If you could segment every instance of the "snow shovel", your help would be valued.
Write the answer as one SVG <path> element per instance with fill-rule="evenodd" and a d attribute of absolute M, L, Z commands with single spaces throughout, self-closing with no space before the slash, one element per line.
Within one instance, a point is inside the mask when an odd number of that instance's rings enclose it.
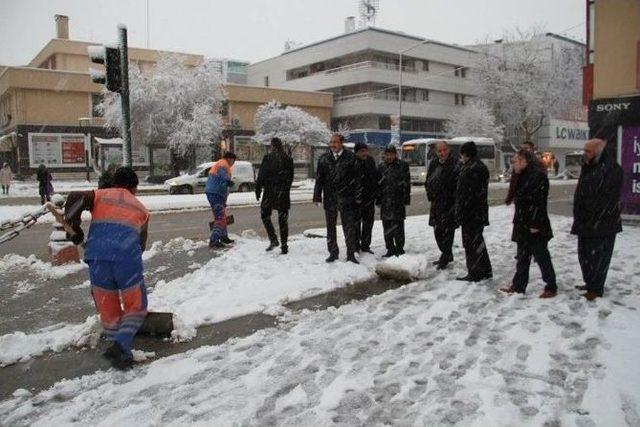
<path fill-rule="evenodd" d="M 148 312 L 143 323 L 138 332 L 138 334 L 153 336 L 159 336 L 163 337 L 170 336 L 174 328 L 173 321 L 173 314 L 168 312 Z M 53 215 L 59 223 L 63 226 L 64 230 L 72 236 L 76 234 L 76 233 L 71 226 L 53 204 L 47 203 L 46 207 Z"/>

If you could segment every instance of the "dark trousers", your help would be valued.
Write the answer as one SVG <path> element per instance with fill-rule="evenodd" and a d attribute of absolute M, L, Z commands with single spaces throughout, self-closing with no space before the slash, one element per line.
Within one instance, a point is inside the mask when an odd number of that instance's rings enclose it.
<path fill-rule="evenodd" d="M 599 296 L 603 296 L 604 287 L 615 243 L 616 235 L 600 237 L 578 237 L 578 257 L 587 291 L 593 292 Z"/>
<path fill-rule="evenodd" d="M 261 218 L 267 232 L 269 238 L 271 242 L 276 243 L 278 242 L 278 238 L 276 234 L 274 226 L 271 220 L 272 208 L 261 208 Z M 280 240 L 283 246 L 287 246 L 288 234 L 288 210 L 278 210 L 278 220 L 280 236 Z"/>
<path fill-rule="evenodd" d="M 340 216 L 346 244 L 348 256 L 354 254 L 356 250 L 356 244 L 354 220 L 354 210 L 325 210 L 326 225 L 327 231 L 327 244 L 330 255 L 338 257 L 339 252 L 336 229 L 338 213 L 340 213 Z"/>
<path fill-rule="evenodd" d="M 384 233 L 385 246 L 388 251 L 396 252 L 396 253 L 404 250 L 405 239 L 404 224 L 404 220 L 384 220 L 382 221 Z"/>
<path fill-rule="evenodd" d="M 451 226 L 434 226 L 434 234 L 438 247 L 441 252 L 440 260 L 443 261 L 449 262 L 453 260 L 452 248 L 454 239 L 455 231 L 455 227 Z"/>
<path fill-rule="evenodd" d="M 517 257 L 516 272 L 511 283 L 517 292 L 524 293 L 528 284 L 530 264 L 533 255 L 541 271 L 543 280 L 546 284 L 545 289 L 553 292 L 557 291 L 556 277 L 548 248 L 548 241 L 543 239 L 534 239 L 536 240 L 517 242 Z"/>
<path fill-rule="evenodd" d="M 50 201 L 50 195 L 46 193 L 40 193 L 41 206 L 42 205 L 46 204 L 44 203 Z"/>
<path fill-rule="evenodd" d="M 2 185 L 2 190 L 3 194 L 9 194 L 9 185 Z"/>
<path fill-rule="evenodd" d="M 462 225 L 462 240 L 465 251 L 466 263 L 468 274 L 473 277 L 483 277 L 492 273 L 492 268 L 483 235 L 483 226 L 477 227 L 473 227 Z"/>
<path fill-rule="evenodd" d="M 374 222 L 375 212 L 375 205 L 372 201 L 371 203 L 362 205 L 355 210 L 355 231 L 356 249 L 370 249 L 370 247 L 372 236 L 372 230 Z"/>

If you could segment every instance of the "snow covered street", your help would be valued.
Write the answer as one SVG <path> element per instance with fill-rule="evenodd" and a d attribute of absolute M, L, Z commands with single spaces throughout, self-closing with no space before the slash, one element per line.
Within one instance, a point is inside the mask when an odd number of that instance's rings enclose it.
<path fill-rule="evenodd" d="M 507 283 L 513 274 L 515 246 L 508 239 L 512 209 L 493 207 L 486 237 L 494 268 L 494 280 L 471 285 L 452 280 L 463 270 L 461 247 L 455 248 L 455 267 L 437 273 L 429 263 L 438 253 L 425 217 L 411 217 L 408 222 L 407 256 L 380 263 L 377 258 L 366 256 L 362 265 L 323 265 L 324 240 L 297 238 L 290 245 L 292 256 L 282 263 L 263 253 L 264 242 L 244 235 L 232 249 L 188 275 L 157 286 L 150 296 L 151 307 L 174 310 L 186 329 L 258 308 L 279 315 L 281 324 L 249 336 L 143 364 L 124 374 L 111 370 L 64 381 L 39 394 L 17 389 L 13 397 L 0 403 L 0 425 L 116 424 L 121 425 L 193 424 L 210 425 L 326 425 L 330 424 L 473 425 L 639 425 L 640 369 L 636 363 L 640 298 L 635 255 L 640 251 L 640 229 L 627 226 L 617 241 L 604 299 L 587 303 L 573 287 L 581 282 L 574 238 L 568 234 L 571 218 L 552 216 L 555 238 L 549 243 L 559 281 L 560 295 L 551 301 L 536 298 L 542 287 L 538 269 L 534 263 L 527 296 L 504 296 L 496 288 Z M 404 269 L 415 280 L 410 284 L 363 301 L 318 311 L 291 311 L 277 304 L 373 276 L 376 265 Z M 375 252 L 381 253 L 381 233 L 374 228 Z"/>

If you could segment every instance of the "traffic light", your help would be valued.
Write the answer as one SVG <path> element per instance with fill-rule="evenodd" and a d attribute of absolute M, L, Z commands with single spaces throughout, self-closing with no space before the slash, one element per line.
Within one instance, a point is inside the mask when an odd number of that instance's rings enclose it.
<path fill-rule="evenodd" d="M 89 69 L 92 81 L 96 83 L 105 85 L 108 90 L 112 92 L 120 92 L 122 85 L 120 61 L 120 52 L 118 48 L 106 46 L 88 46 L 89 56 L 92 62 L 104 65 L 105 70 L 103 71 L 92 68 Z"/>

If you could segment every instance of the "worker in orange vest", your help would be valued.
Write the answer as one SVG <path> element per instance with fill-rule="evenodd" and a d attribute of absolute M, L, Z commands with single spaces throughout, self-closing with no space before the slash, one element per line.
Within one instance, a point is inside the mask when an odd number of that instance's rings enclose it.
<path fill-rule="evenodd" d="M 116 368 L 122 370 L 130 368 L 133 363 L 131 348 L 132 340 L 143 322 L 147 313 L 147 295 L 143 274 L 142 253 L 146 246 L 148 222 L 150 216 L 146 208 L 135 196 L 139 180 L 135 172 L 131 167 L 119 167 L 114 173 L 114 187 L 83 192 L 71 192 L 67 198 L 65 218 L 76 234 L 68 236 L 76 245 L 82 243 L 85 235 L 80 227 L 82 210 L 91 211 L 92 219 L 85 248 L 84 258 L 89 267 L 91 291 L 106 337 L 113 344 L 102 354 Z"/>

